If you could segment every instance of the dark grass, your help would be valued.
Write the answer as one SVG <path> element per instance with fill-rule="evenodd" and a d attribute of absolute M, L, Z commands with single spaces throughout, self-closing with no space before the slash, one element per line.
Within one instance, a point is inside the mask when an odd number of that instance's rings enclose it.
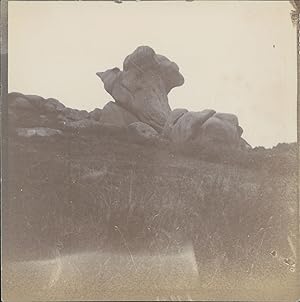
<path fill-rule="evenodd" d="M 288 236 L 296 246 L 296 203 L 297 199 L 296 154 L 296 144 L 282 145 L 267 150 L 260 148 L 247 151 L 238 151 L 212 146 L 201 148 L 177 148 L 164 141 L 145 146 L 133 144 L 124 132 L 114 131 L 113 135 L 105 128 L 102 132 L 88 133 L 80 132 L 66 134 L 62 137 L 21 139 L 12 135 L 9 146 L 9 199 L 3 202 L 3 254 L 6 260 L 26 260 L 52 258 L 58 248 L 62 254 L 90 251 L 116 251 L 155 254 L 179 253 L 189 242 L 193 245 L 198 265 L 203 266 L 220 261 L 219 272 L 242 272 L 266 278 L 272 276 L 290 274 L 289 268 L 279 259 L 294 258 L 287 240 Z M 280 256 L 278 261 L 270 254 L 273 250 Z"/>

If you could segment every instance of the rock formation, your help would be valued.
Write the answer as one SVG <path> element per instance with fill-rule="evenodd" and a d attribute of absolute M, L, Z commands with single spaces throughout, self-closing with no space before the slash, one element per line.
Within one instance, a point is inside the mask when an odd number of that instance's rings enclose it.
<path fill-rule="evenodd" d="M 105 90 L 113 97 L 117 104 L 129 111 L 141 121 L 151 126 L 159 132 L 161 132 L 171 111 L 168 101 L 168 94 L 171 89 L 184 83 L 184 78 L 179 72 L 178 66 L 165 57 L 155 53 L 153 49 L 147 46 L 140 46 L 133 53 L 126 57 L 123 64 L 123 72 L 118 68 L 110 69 L 104 72 L 98 72 L 97 74 L 103 82 Z"/>
<path fill-rule="evenodd" d="M 228 113 L 217 113 L 211 109 L 194 112 L 181 108 L 171 110 L 168 100 L 168 94 L 171 89 L 184 83 L 184 79 L 175 63 L 163 56 L 155 53 L 153 49 L 147 46 L 140 46 L 131 54 L 126 57 L 123 63 L 123 71 L 116 67 L 96 74 L 103 80 L 105 90 L 113 97 L 114 101 L 110 101 L 101 109 L 97 108 L 90 112 L 66 107 L 56 99 L 50 98 L 46 99 L 35 95 L 24 95 L 20 93 L 11 93 L 8 98 L 9 104 L 10 121 L 18 128 L 39 129 L 44 128 L 66 130 L 84 130 L 110 129 L 108 133 L 121 130 L 128 133 L 134 142 L 142 143 L 160 138 L 170 140 L 173 144 L 188 146 L 189 142 L 194 145 L 221 144 L 231 147 L 248 149 L 252 147 L 241 137 L 243 132 L 236 115 Z M 26 136 L 24 130 L 18 131 Z M 29 131 L 36 133 L 41 131 Z"/>
<path fill-rule="evenodd" d="M 10 128 L 15 128 L 18 135 L 27 137 L 34 136 L 45 136 L 55 134 L 61 134 L 60 132 L 47 130 L 48 129 L 57 130 L 94 128 L 100 126 L 100 122 L 101 110 L 97 108 L 90 113 L 85 110 L 79 110 L 66 107 L 56 99 L 52 98 L 45 99 L 42 97 L 34 95 L 25 95 L 13 92 L 8 95 L 8 102 L 9 124 Z"/>
<path fill-rule="evenodd" d="M 238 119 L 235 115 L 227 113 L 216 113 L 214 110 L 208 109 L 198 112 L 189 112 L 185 109 L 174 109 L 169 116 L 163 130 L 163 136 L 170 139 L 174 144 L 186 144 L 190 142 L 201 144 L 214 143 L 219 143 L 234 147 L 242 147 L 249 148 L 250 145 L 240 138 L 243 132 L 242 128 L 239 126 Z"/>
<path fill-rule="evenodd" d="M 109 102 L 104 108 L 102 114 L 102 123 L 125 127 L 134 122 L 142 122 L 152 127 L 165 138 L 169 139 L 176 144 L 185 144 L 192 141 L 201 144 L 205 144 L 209 142 L 226 144 L 233 147 L 250 146 L 241 139 L 242 129 L 239 125 L 238 119 L 235 115 L 227 113 L 217 113 L 211 109 L 206 109 L 199 112 L 190 112 L 186 109 L 176 109 L 172 111 L 169 104 L 167 96 L 171 89 L 184 83 L 184 78 L 179 72 L 178 66 L 165 57 L 161 55 L 156 54 L 154 50 L 147 46 L 142 46 L 137 48 L 134 52 L 125 58 L 123 65 L 123 71 L 116 67 L 96 74 L 103 80 L 105 90 L 114 98 L 115 102 Z"/>

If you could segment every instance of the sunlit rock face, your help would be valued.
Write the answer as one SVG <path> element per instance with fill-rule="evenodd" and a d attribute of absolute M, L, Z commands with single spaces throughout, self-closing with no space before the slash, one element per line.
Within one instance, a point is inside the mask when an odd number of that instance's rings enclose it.
<path fill-rule="evenodd" d="M 156 54 L 154 50 L 147 46 L 140 46 L 131 54 L 125 58 L 123 65 L 123 72 L 118 68 L 109 69 L 104 72 L 98 72 L 97 74 L 103 82 L 105 90 L 113 97 L 116 102 L 137 117 L 141 121 L 151 126 L 158 131 L 161 132 L 171 111 L 168 100 L 168 94 L 172 88 L 183 85 L 184 79 L 180 73 L 177 65 L 164 56 Z"/>

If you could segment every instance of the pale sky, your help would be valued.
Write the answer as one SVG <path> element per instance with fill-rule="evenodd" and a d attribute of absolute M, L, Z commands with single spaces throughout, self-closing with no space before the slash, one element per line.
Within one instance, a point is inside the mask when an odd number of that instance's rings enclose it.
<path fill-rule="evenodd" d="M 185 85 L 173 89 L 169 95 L 170 108 L 185 108 L 194 111 L 210 108 L 220 112 L 228 112 L 236 114 L 244 131 L 243 137 L 253 146 L 261 145 L 270 147 L 280 142 L 296 142 L 296 97 L 297 83 L 296 27 L 292 25 L 290 14 L 292 7 L 288 1 L 196 1 L 192 2 L 178 1 L 157 2 L 153 1 L 125 2 L 118 4 L 111 2 L 65 1 L 61 2 L 53 1 L 9 1 L 8 47 L 9 59 L 9 92 L 16 91 L 26 94 L 36 94 L 46 98 L 54 97 L 69 107 L 81 109 L 92 110 L 96 107 L 101 108 L 113 98 L 105 91 L 96 72 L 115 67 L 122 67 L 123 59 L 140 45 L 149 45 L 158 53 L 177 63 L 185 79 Z"/>

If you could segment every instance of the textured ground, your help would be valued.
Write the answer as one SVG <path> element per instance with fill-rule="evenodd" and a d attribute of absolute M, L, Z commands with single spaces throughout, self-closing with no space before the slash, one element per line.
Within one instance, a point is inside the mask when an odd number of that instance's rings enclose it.
<path fill-rule="evenodd" d="M 173 149 L 168 146 L 141 146 L 117 137 L 79 134 L 57 138 L 41 138 L 23 139 L 11 137 L 9 147 L 7 202 L 3 203 L 3 297 L 5 301 L 28 300 L 150 300 L 290 300 L 296 296 L 296 280 L 295 264 L 296 259 L 297 179 L 296 144 L 269 150 L 251 150 L 245 154 L 232 152 L 221 156 L 215 149 L 210 153 Z"/>

